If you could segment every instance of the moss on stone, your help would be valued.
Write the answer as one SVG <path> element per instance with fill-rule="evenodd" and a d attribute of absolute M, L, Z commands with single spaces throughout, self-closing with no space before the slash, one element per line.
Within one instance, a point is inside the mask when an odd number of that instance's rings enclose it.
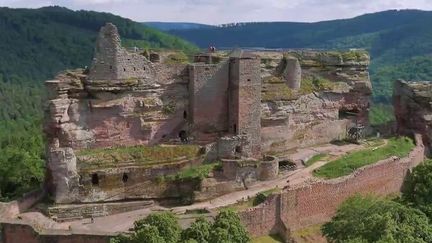
<path fill-rule="evenodd" d="M 167 115 L 172 114 L 174 114 L 176 110 L 176 108 L 175 103 L 171 102 L 170 103 L 164 104 L 162 108 L 162 112 Z"/>
<path fill-rule="evenodd" d="M 77 152 L 78 159 L 81 164 L 88 165 L 88 167 L 93 168 L 98 167 L 103 168 L 109 165 L 116 167 L 122 164 L 149 165 L 164 163 L 169 163 L 177 160 L 192 159 L 199 156 L 199 146 L 193 145 L 161 146 L 163 145 L 153 146 L 138 145 L 140 146 L 106 148 L 84 149 Z"/>
<path fill-rule="evenodd" d="M 303 94 L 308 94 L 313 92 L 326 91 L 332 90 L 335 88 L 335 84 L 331 81 L 322 77 L 318 76 L 308 76 L 303 79 L 301 84 L 300 91 Z"/>
<path fill-rule="evenodd" d="M 210 172 L 211 172 L 221 166 L 221 162 L 213 162 L 215 163 L 210 163 L 204 164 L 197 166 L 192 166 L 192 167 L 181 170 L 175 174 L 171 175 L 165 176 L 164 180 L 167 181 L 185 181 L 198 179 L 200 181 L 209 176 Z"/>
<path fill-rule="evenodd" d="M 270 77 L 264 80 L 265 86 L 264 84 L 262 95 L 262 101 L 283 100 L 291 100 L 297 98 L 294 94 L 294 90 L 293 90 L 287 86 L 285 82 L 279 77 L 273 76 Z"/>
<path fill-rule="evenodd" d="M 187 55 L 183 52 L 178 52 L 171 54 L 165 59 L 164 63 L 167 64 L 185 64 L 189 63 L 189 59 Z"/>

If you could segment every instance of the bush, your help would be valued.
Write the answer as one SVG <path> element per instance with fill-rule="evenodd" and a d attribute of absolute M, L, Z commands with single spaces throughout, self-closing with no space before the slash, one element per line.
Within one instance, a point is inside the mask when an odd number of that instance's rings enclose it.
<path fill-rule="evenodd" d="M 258 205 L 262 203 L 266 200 L 268 196 L 265 194 L 261 192 L 257 194 L 253 201 L 253 206 L 254 206 Z"/>
<path fill-rule="evenodd" d="M 120 235 L 110 240 L 111 243 L 175 243 L 179 242 L 184 243 L 245 243 L 250 241 L 249 235 L 241 223 L 237 214 L 232 211 L 221 211 L 213 224 L 209 223 L 205 218 L 198 218 L 191 226 L 180 233 L 180 228 L 175 215 L 170 212 L 157 213 L 149 215 L 148 217 L 142 220 L 136 221 L 133 234 L 129 236 Z"/>
<path fill-rule="evenodd" d="M 323 233 L 329 242 L 432 242 L 432 227 L 429 223 L 427 216 L 419 210 L 415 209 L 393 201 L 368 197 L 355 196 L 349 199 L 341 205 L 336 214 L 329 223 L 324 224 L 322 228 Z"/>
<path fill-rule="evenodd" d="M 163 212 L 151 214 L 146 218 L 142 220 L 136 221 L 134 229 L 137 234 L 143 229 L 145 230 L 143 234 L 145 233 L 147 234 L 156 232 L 152 229 L 148 229 L 147 226 L 155 226 L 158 231 L 159 236 L 163 238 L 165 243 L 175 243 L 179 241 L 180 235 L 181 230 L 176 217 L 173 213 L 169 212 Z"/>
<path fill-rule="evenodd" d="M 402 193 L 402 200 L 409 205 L 417 208 L 424 212 L 432 221 L 432 160 L 427 160 L 422 164 L 417 166 L 412 172 L 406 179 Z"/>
<path fill-rule="evenodd" d="M 182 242 L 189 242 L 193 241 L 201 243 L 207 243 L 209 239 L 210 233 L 211 224 L 204 218 L 200 217 L 188 228 L 186 229 L 182 232 L 181 237 Z"/>
<path fill-rule="evenodd" d="M 209 242 L 212 243 L 230 242 L 231 243 L 245 243 L 250 241 L 250 238 L 246 230 L 242 224 L 238 215 L 234 211 L 228 210 L 224 210 L 219 213 L 214 222 L 211 229 Z"/>

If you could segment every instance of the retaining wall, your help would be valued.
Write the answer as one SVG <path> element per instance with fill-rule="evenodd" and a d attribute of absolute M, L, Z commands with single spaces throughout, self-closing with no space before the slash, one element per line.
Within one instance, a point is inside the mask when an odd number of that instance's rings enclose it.
<path fill-rule="evenodd" d="M 299 187 L 290 189 L 270 198 L 260 206 L 244 211 L 240 213 L 241 220 L 248 230 L 253 236 L 257 236 L 278 233 L 288 239 L 290 231 L 295 230 L 329 221 L 336 211 L 339 205 L 349 197 L 358 194 L 371 194 L 383 196 L 395 193 L 399 193 L 403 184 L 405 177 L 409 170 L 421 163 L 424 159 L 424 155 L 425 149 L 420 135 L 415 135 L 416 146 L 407 157 L 401 158 L 394 157 L 380 161 L 372 165 L 366 166 L 359 169 L 352 174 L 347 176 L 335 179 L 316 182 Z"/>

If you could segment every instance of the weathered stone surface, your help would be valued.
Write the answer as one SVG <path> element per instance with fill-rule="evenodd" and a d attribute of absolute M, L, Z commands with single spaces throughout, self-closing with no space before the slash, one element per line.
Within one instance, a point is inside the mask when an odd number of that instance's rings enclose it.
<path fill-rule="evenodd" d="M 426 145 L 431 146 L 432 144 L 432 121 L 432 82 L 426 81 L 408 82 L 410 81 L 397 80 L 394 85 L 394 95 L 393 93 L 395 115 L 397 123 L 397 128 L 398 132 L 403 134 L 416 132 L 422 134 Z"/>
<path fill-rule="evenodd" d="M 254 53 L 261 57 L 261 74 L 263 81 L 263 91 L 261 123 L 262 148 L 264 152 L 277 152 L 299 147 L 304 147 L 345 137 L 348 128 L 356 123 L 367 125 L 368 121 L 369 96 L 371 95 L 371 85 L 368 72 L 369 56 L 364 51 L 334 52 L 302 51 L 291 51 L 286 53 L 268 52 L 262 52 Z M 297 80 L 299 75 L 302 79 L 298 88 L 296 85 L 290 86 L 285 83 L 286 79 Z M 298 70 L 295 60 L 299 62 L 301 74 L 295 74 Z M 285 75 L 288 69 L 292 70 L 289 76 Z M 287 60 L 293 60 L 291 64 L 287 66 Z M 350 116 L 344 116 L 349 112 Z"/>

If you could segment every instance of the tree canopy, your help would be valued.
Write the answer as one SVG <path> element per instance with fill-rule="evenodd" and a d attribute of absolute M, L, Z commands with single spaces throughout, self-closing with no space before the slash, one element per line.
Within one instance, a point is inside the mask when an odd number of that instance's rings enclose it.
<path fill-rule="evenodd" d="M 199 218 L 188 228 L 181 230 L 179 224 L 175 215 L 170 212 L 157 213 L 149 215 L 147 218 L 135 222 L 134 232 L 128 236 L 120 235 L 111 240 L 112 243 L 151 243 L 155 242 L 162 243 L 242 243 L 250 242 L 250 238 L 246 230 L 241 223 L 239 217 L 234 211 L 224 210 L 217 215 L 213 223 L 211 223 L 204 218 Z"/>
<path fill-rule="evenodd" d="M 341 205 L 336 214 L 329 223 L 324 224 L 321 230 L 330 242 L 419 242 L 432 242 L 432 226 L 424 213 L 417 209 L 409 207 L 394 201 L 369 197 L 356 196 L 349 199 Z"/>

